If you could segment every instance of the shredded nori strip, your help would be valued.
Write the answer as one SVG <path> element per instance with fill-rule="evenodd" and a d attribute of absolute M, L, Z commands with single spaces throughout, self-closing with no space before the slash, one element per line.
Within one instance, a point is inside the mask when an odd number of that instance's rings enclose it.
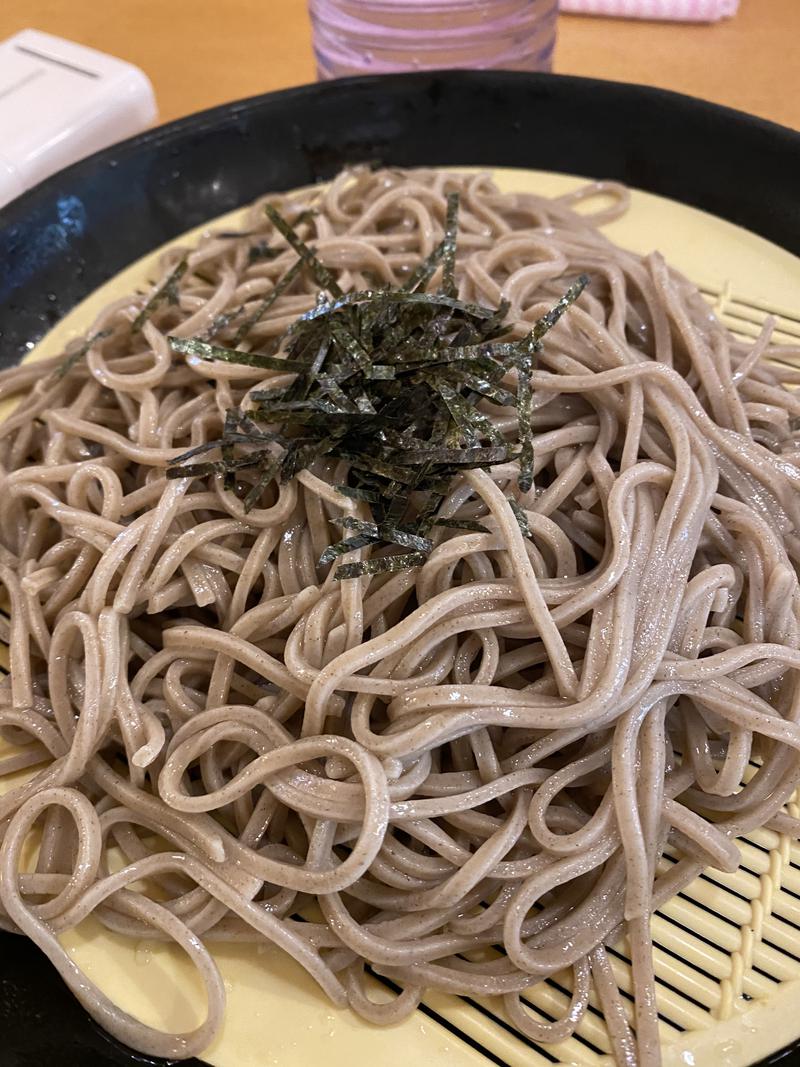
<path fill-rule="evenodd" d="M 357 535 L 347 538 L 329 546 L 322 554 L 318 562 L 318 566 L 324 566 L 329 564 L 342 555 L 369 545 L 375 544 L 379 542 L 380 538 L 376 536 L 371 536 L 367 534 L 357 534 Z"/>
<path fill-rule="evenodd" d="M 340 564 L 334 575 L 335 580 L 341 580 L 382 573 L 392 573 L 404 570 L 409 570 L 424 564 L 427 556 L 422 552 L 414 552 L 407 554 L 382 557 L 359 562 Z"/>
<path fill-rule="evenodd" d="M 529 523 L 524 511 L 513 497 L 506 497 L 507 501 L 511 509 L 524 536 L 531 537 L 531 531 Z"/>
<path fill-rule="evenodd" d="M 518 367 L 517 405 L 519 442 L 520 446 L 518 484 L 521 492 L 528 492 L 533 486 L 533 468 L 532 395 L 530 380 L 533 364 L 532 357 L 529 353 L 523 358 Z"/>
<path fill-rule="evenodd" d="M 277 468 L 277 463 L 271 454 L 270 457 L 264 465 L 255 484 L 249 491 L 245 497 L 244 502 L 244 508 L 245 512 L 249 512 L 257 504 L 261 497 L 265 488 L 274 480 Z"/>
<path fill-rule="evenodd" d="M 500 406 L 516 406 L 516 396 L 508 390 L 498 387 L 487 381 L 476 377 L 466 372 L 463 376 L 463 384 L 474 392 Z"/>
<path fill-rule="evenodd" d="M 459 299 L 454 279 L 459 199 L 454 193 L 447 198 L 444 238 L 398 289 L 375 288 L 344 293 L 333 275 L 274 206 L 265 212 L 299 258 L 240 326 L 229 348 L 198 339 L 168 338 L 173 351 L 293 376 L 288 385 L 249 392 L 247 411 L 229 410 L 221 439 L 188 450 L 169 465 L 168 477 L 223 476 L 226 488 L 243 496 L 246 511 L 257 505 L 270 482 L 285 482 L 323 456 L 350 464 L 346 484 L 336 486 L 338 493 L 371 506 L 370 521 L 349 514 L 335 521 L 350 534 L 321 553 L 320 567 L 357 548 L 394 545 L 412 551 L 339 566 L 336 579 L 398 571 L 421 565 L 434 546 L 430 534 L 435 526 L 470 532 L 491 532 L 479 520 L 438 517 L 454 476 L 463 471 L 517 460 L 519 490 L 528 491 L 533 485 L 532 371 L 542 338 L 580 294 L 588 281 L 582 275 L 521 340 L 509 339 L 508 302 L 492 307 Z M 305 267 L 321 288 L 316 304 L 288 328 L 277 350 L 241 352 L 239 343 Z M 478 405 L 484 401 L 516 411 L 516 440 L 512 439 Z M 528 520 L 516 500 L 508 499 L 524 535 L 531 536 Z M 239 470 L 256 470 L 256 482 L 244 487 L 235 480 Z M 425 288 L 441 265 L 443 283 L 436 293 Z M 218 448 L 220 458 L 187 463 Z M 516 390 L 503 382 L 507 375 L 516 375 Z"/>
<path fill-rule="evenodd" d="M 238 423 L 238 413 L 234 410 L 227 410 L 225 418 L 223 436 L 220 447 L 222 459 L 225 465 L 223 476 L 223 485 L 227 492 L 235 489 L 235 470 L 233 466 L 234 458 L 234 444 L 230 437 L 230 433 L 235 430 Z"/>
<path fill-rule="evenodd" d="M 132 323 L 132 332 L 138 332 L 158 305 L 165 301 L 169 304 L 175 305 L 179 302 L 178 284 L 188 268 L 188 261 L 185 256 L 178 263 L 161 285 L 152 295 Z"/>
<path fill-rule="evenodd" d="M 445 381 L 434 379 L 434 385 L 444 400 L 454 420 L 458 423 L 467 439 L 477 440 L 482 436 L 486 437 L 495 444 L 501 446 L 505 444 L 503 437 L 490 418 L 480 412 L 454 388 Z"/>
<path fill-rule="evenodd" d="M 459 197 L 457 193 L 450 193 L 447 197 L 447 206 L 442 260 L 443 264 L 442 289 L 444 294 L 453 297 L 457 296 L 457 290 L 454 277 L 458 220 Z"/>
<path fill-rule="evenodd" d="M 549 311 L 537 321 L 532 332 L 534 340 L 539 340 L 555 325 L 565 312 L 577 299 L 589 283 L 589 277 L 583 273 L 570 287 L 567 291 Z"/>
<path fill-rule="evenodd" d="M 402 291 L 410 293 L 424 288 L 430 280 L 441 262 L 445 249 L 445 244 L 442 240 L 432 251 L 414 270 L 402 286 Z"/>
<path fill-rule="evenodd" d="M 341 297 L 343 292 L 330 270 L 319 261 L 312 249 L 301 240 L 294 229 L 273 205 L 267 204 L 264 210 L 272 223 L 312 272 L 313 276 L 322 289 L 326 289 L 335 297 Z"/>
<path fill-rule="evenodd" d="M 402 529 L 387 522 L 378 524 L 361 520 L 349 515 L 335 521 L 345 529 L 354 529 L 357 533 L 375 538 L 375 539 L 428 553 L 432 548 L 432 542 L 427 538 L 419 535 L 411 530 Z"/>
<path fill-rule="evenodd" d="M 465 469 L 483 467 L 506 462 L 509 458 L 511 453 L 510 446 L 494 447 L 452 448 L 434 448 L 427 450 L 410 450 L 404 454 L 405 462 L 411 466 L 427 463 L 433 463 L 439 465 L 460 467 Z"/>
<path fill-rule="evenodd" d="M 188 339 L 168 336 L 167 340 L 172 351 L 187 355 L 194 355 L 204 360 L 243 364 L 260 369 L 300 373 L 306 370 L 305 364 L 275 356 L 268 356 L 256 353 L 237 351 L 214 345 L 204 341 L 192 338 Z"/>
<path fill-rule="evenodd" d="M 166 472 L 167 478 L 174 479 L 190 476 L 195 477 L 207 476 L 213 474 L 224 474 L 234 470 L 239 470 L 251 467 L 264 467 L 265 461 L 269 460 L 271 453 L 265 449 L 225 462 L 221 460 L 214 460 L 196 464 L 184 464 L 177 466 L 169 467 Z M 270 481 L 274 475 L 274 474 L 270 474 Z"/>
<path fill-rule="evenodd" d="M 82 361 L 96 342 L 110 336 L 114 332 L 110 328 L 99 331 L 87 339 L 73 352 L 67 355 L 59 366 L 52 372 L 51 376 L 56 380 L 61 380 L 76 366 L 78 362 Z"/>
<path fill-rule="evenodd" d="M 339 493 L 349 498 L 375 504 L 380 504 L 382 497 L 378 492 L 361 487 L 357 487 L 345 485 L 338 485 L 334 487 Z"/>
<path fill-rule="evenodd" d="M 243 309 L 243 307 L 231 311 L 223 313 L 215 317 L 207 329 L 205 335 L 205 340 L 211 340 L 229 326 L 241 313 Z"/>
<path fill-rule="evenodd" d="M 243 231 L 227 230 L 225 231 L 219 231 L 214 234 L 214 238 L 225 240 L 237 240 L 251 237 L 260 236 L 261 231 L 257 230 Z"/>
<path fill-rule="evenodd" d="M 483 524 L 476 520 L 449 518 L 437 518 L 432 525 L 436 526 L 445 527 L 468 532 L 483 533 L 490 533 L 491 531 Z"/>
<path fill-rule="evenodd" d="M 261 240 L 250 247 L 248 254 L 248 261 L 250 264 L 263 260 L 270 260 L 275 258 L 281 254 L 281 250 L 273 247 L 265 240 Z"/>
<path fill-rule="evenodd" d="M 241 324 L 236 333 L 233 340 L 234 347 L 241 343 L 250 331 L 263 317 L 268 310 L 289 287 L 299 273 L 302 266 L 302 260 L 298 259 L 276 284 L 269 294 L 262 300 L 251 315 Z"/>

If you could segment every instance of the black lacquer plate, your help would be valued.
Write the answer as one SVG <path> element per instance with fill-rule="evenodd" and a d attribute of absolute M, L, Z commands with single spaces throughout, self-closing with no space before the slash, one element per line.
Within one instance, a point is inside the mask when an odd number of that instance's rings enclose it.
<path fill-rule="evenodd" d="M 403 166 L 469 164 L 536 168 L 617 180 L 713 212 L 800 255 L 800 134 L 738 112 L 660 90 L 579 78 L 499 72 L 449 72 L 351 79 L 293 89 L 226 105 L 154 130 L 95 155 L 53 177 L 0 211 L 0 367 L 12 364 L 81 299 L 135 259 L 186 230 L 246 203 L 267 190 L 285 190 L 331 176 L 346 163 L 370 161 Z M 131 1052 L 108 1037 L 88 1018 L 39 951 L 23 939 L 0 933 L 0 1067 L 111 1067 L 161 1063 Z M 800 1044 L 763 1062 L 784 1067 L 800 1062 Z"/>

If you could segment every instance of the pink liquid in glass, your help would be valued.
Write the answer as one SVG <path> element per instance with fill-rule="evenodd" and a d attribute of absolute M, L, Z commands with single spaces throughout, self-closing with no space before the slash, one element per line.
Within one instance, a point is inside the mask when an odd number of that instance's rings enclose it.
<path fill-rule="evenodd" d="M 541 71 L 551 69 L 556 30 L 557 0 L 309 0 L 319 78 L 328 79 L 347 75 L 451 68 L 498 69 Z"/>

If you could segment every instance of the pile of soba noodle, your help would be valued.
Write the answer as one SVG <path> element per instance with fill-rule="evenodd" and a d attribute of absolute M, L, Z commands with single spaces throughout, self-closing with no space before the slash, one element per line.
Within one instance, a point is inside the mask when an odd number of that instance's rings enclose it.
<path fill-rule="evenodd" d="M 626 191 L 605 185 L 612 207 L 587 215 L 598 186 L 553 200 L 499 192 L 489 176 L 356 169 L 323 188 L 271 199 L 348 290 L 399 284 L 441 238 L 448 190 L 462 197 L 456 277 L 461 298 L 491 304 L 510 300 L 513 335 L 521 337 L 581 271 L 592 283 L 547 337 L 534 376 L 535 488 L 520 494 L 513 462 L 455 477 L 439 514 L 481 521 L 489 533 L 435 526 L 434 547 L 423 567 L 341 581 L 317 562 L 346 514 L 369 520 L 369 505 L 340 495 L 345 463 L 321 460 L 244 511 L 242 493 L 258 474 L 243 470 L 238 493 L 217 477 L 166 479 L 168 461 L 220 434 L 227 410 L 248 405 L 249 391 L 292 380 L 285 374 L 173 355 L 165 337 L 209 337 L 223 346 L 297 258 L 255 205 L 240 236 L 212 232 L 190 253 L 173 301 L 158 302 L 140 331 L 131 328 L 149 293 L 118 299 L 95 322 L 89 352 L 61 376 L 57 359 L 0 374 L 0 396 L 23 400 L 0 428 L 0 576 L 10 603 L 10 675 L 0 685 L 0 723 L 7 746 L 0 768 L 15 784 L 0 800 L 2 926 L 36 941 L 92 1015 L 115 1036 L 149 1054 L 183 1057 L 203 1051 L 223 1021 L 226 994 L 212 955 L 214 941 L 274 942 L 306 968 L 331 1000 L 372 1021 L 391 1022 L 409 1014 L 427 989 L 501 998 L 510 1023 L 537 1043 L 560 1042 L 578 1026 L 593 988 L 620 1064 L 653 1064 L 659 1057 L 650 914 L 706 867 L 736 868 L 736 837 L 758 826 L 793 834 L 798 826 L 783 809 L 800 781 L 800 447 L 788 349 L 736 339 L 717 321 L 696 289 L 655 254 L 642 258 L 613 246 L 596 227 L 626 210 Z M 190 955 L 207 988 L 208 1018 L 192 1033 L 165 1035 L 129 1017 L 78 971 L 57 938 L 90 914 L 118 934 L 175 941 Z M 312 277 L 302 273 L 241 346 L 274 353 L 285 329 L 318 298 Z M 523 994 L 539 980 L 570 970 L 571 1005 L 555 1023 L 530 1013 Z M 637 996 L 631 1021 L 605 951 L 627 933 Z M 480 402 L 511 441 L 518 430 L 515 411 Z M 374 1001 L 372 971 L 401 990 L 389 1003 Z M 164 254 L 162 282 L 186 252 Z M 525 512 L 532 535 L 525 537 L 508 497 Z M 32 834 L 39 834 L 38 860 L 25 865 Z M 369 547 L 342 558 L 368 559 Z"/>

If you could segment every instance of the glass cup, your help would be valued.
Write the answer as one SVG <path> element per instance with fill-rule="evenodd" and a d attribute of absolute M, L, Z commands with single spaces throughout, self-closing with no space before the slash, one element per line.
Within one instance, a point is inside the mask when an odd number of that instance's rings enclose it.
<path fill-rule="evenodd" d="M 308 0 L 319 79 L 327 79 L 356 74 L 401 72 L 450 68 L 499 69 L 533 71 L 550 71 L 556 34 L 558 0 Z"/>

